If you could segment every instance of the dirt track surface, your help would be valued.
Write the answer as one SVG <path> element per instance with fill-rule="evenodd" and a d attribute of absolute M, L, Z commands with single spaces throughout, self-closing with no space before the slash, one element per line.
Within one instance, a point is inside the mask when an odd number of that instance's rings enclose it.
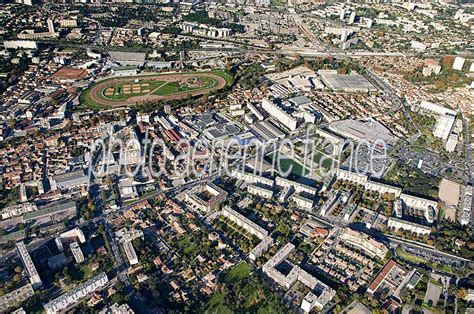
<path fill-rule="evenodd" d="M 175 74 L 168 74 L 146 75 L 131 77 L 120 77 L 109 79 L 94 85 L 89 92 L 91 98 L 95 103 L 108 106 L 115 107 L 130 105 L 134 105 L 161 100 L 170 100 L 183 99 L 189 96 L 197 96 L 221 89 L 226 86 L 226 80 L 221 76 L 211 73 L 196 73 L 182 74 L 179 73 Z M 118 100 L 108 99 L 101 94 L 105 87 L 111 84 L 124 83 L 134 83 L 136 79 L 150 81 L 152 80 L 164 82 L 177 82 L 184 79 L 194 78 L 192 77 L 208 77 L 217 81 L 216 85 L 210 88 L 192 91 L 185 91 L 168 95 L 153 95 L 153 93 L 156 89 L 145 95 L 137 96 L 132 96 L 125 100 Z"/>

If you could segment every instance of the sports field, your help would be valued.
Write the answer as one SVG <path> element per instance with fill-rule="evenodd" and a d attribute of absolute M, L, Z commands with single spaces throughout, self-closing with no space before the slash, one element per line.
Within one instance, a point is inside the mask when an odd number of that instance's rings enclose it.
<path fill-rule="evenodd" d="M 191 96 L 203 95 L 223 88 L 232 83 L 232 77 L 223 71 L 218 70 L 207 72 L 192 72 L 157 74 L 149 74 L 126 77 L 115 77 L 100 81 L 84 92 L 82 102 L 86 105 L 93 108 L 107 108 L 134 105 L 152 102 L 162 100 L 167 100 L 182 99 Z"/>

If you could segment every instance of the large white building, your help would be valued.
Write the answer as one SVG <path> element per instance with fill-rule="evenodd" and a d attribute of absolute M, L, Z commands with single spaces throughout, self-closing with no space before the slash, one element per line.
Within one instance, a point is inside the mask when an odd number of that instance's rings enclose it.
<path fill-rule="evenodd" d="M 319 312 L 325 307 L 328 302 L 332 300 L 336 293 L 336 291 L 326 285 L 297 265 L 294 265 L 289 262 L 287 263 L 292 267 L 288 274 L 281 273 L 276 267 L 287 258 L 296 247 L 291 243 L 288 243 L 282 248 L 271 258 L 263 265 L 262 269 L 264 273 L 277 283 L 287 289 L 294 285 L 298 281 L 307 287 L 311 289 L 302 302 L 301 309 L 308 314 L 315 307 Z"/>
<path fill-rule="evenodd" d="M 142 230 L 133 228 L 129 229 L 125 228 L 123 228 L 114 233 L 118 242 L 123 243 L 121 242 L 132 241 L 135 239 L 142 237 L 144 235 Z"/>
<path fill-rule="evenodd" d="M 131 241 L 124 241 L 122 244 L 128 261 L 130 265 L 134 265 L 138 264 L 138 257 L 134 249 L 133 245 Z"/>
<path fill-rule="evenodd" d="M 264 264 L 262 268 L 263 272 L 280 285 L 288 289 L 296 282 L 300 268 L 297 266 L 293 267 L 289 273 L 285 275 L 276 269 L 277 266 L 286 259 L 295 248 L 295 246 L 291 243 L 287 243 L 284 247 L 280 249 L 277 253 Z"/>
<path fill-rule="evenodd" d="M 254 261 L 257 259 L 266 251 L 273 245 L 274 241 L 272 237 L 268 236 L 265 238 L 250 251 L 249 256 L 250 260 Z"/>
<path fill-rule="evenodd" d="M 251 113 L 255 115 L 255 116 L 259 121 L 263 121 L 264 119 L 264 117 L 260 112 L 251 102 L 247 103 L 247 107 L 250 111 Z"/>
<path fill-rule="evenodd" d="M 212 183 L 205 183 L 194 187 L 185 193 L 185 201 L 191 204 L 200 210 L 204 212 L 209 212 L 216 208 L 216 206 L 224 201 L 227 197 L 227 193 L 222 189 L 216 185 Z"/>
<path fill-rule="evenodd" d="M 276 177 L 275 182 L 276 186 L 285 188 L 286 187 L 292 187 L 295 191 L 299 193 L 303 193 L 314 196 L 317 192 L 316 188 L 294 181 L 281 177 Z"/>
<path fill-rule="evenodd" d="M 34 295 L 34 291 L 31 284 L 27 284 L 15 290 L 0 297 L 0 311 L 2 312 L 7 311 L 10 307 L 14 307 L 15 305 L 20 304 L 27 299 Z"/>
<path fill-rule="evenodd" d="M 220 28 L 209 26 L 204 24 L 200 24 L 189 22 L 183 22 L 181 25 L 181 29 L 186 33 L 191 33 L 196 35 L 209 37 L 216 38 L 223 38 L 227 37 L 231 35 L 231 29 L 227 28 Z"/>
<path fill-rule="evenodd" d="M 55 33 L 55 29 L 53 20 L 51 19 L 47 19 L 48 32 L 49 31 L 51 33 Z"/>
<path fill-rule="evenodd" d="M 459 57 L 456 57 L 453 63 L 452 69 L 460 71 L 463 69 L 464 64 L 466 60 L 467 59 L 457 56 Z"/>
<path fill-rule="evenodd" d="M 436 218 L 437 208 L 437 202 L 423 198 L 403 193 L 399 196 L 404 206 L 420 210 L 423 212 L 425 218 L 429 223 L 433 223 Z"/>
<path fill-rule="evenodd" d="M 73 305 L 77 304 L 78 301 L 92 293 L 104 287 L 109 281 L 107 276 L 104 272 L 75 287 L 71 290 L 44 305 L 44 308 L 47 314 L 51 314 L 63 312 Z"/>
<path fill-rule="evenodd" d="M 366 190 L 378 192 L 380 194 L 389 193 L 387 194 L 392 194 L 396 197 L 400 197 L 402 192 L 401 188 L 396 187 L 391 185 L 378 182 L 370 180 L 367 175 L 361 174 L 354 172 L 342 169 L 337 169 L 336 174 L 336 178 L 340 180 L 344 180 L 361 185 L 363 185 Z"/>
<path fill-rule="evenodd" d="M 132 241 L 138 238 L 143 237 L 143 231 L 138 229 L 130 228 L 132 229 L 123 228 L 114 233 L 118 242 L 122 244 L 125 253 L 128 261 L 131 266 L 139 263 L 138 258 L 133 246 Z"/>
<path fill-rule="evenodd" d="M 419 235 L 429 235 L 431 232 L 431 228 L 429 227 L 418 224 L 400 219 L 395 217 L 390 217 L 388 220 L 388 227 L 394 228 L 396 230 L 402 229 L 403 230 L 415 233 Z"/>
<path fill-rule="evenodd" d="M 30 50 L 38 49 L 38 44 L 36 41 L 26 40 L 5 40 L 3 43 L 3 44 L 6 49 L 17 49 L 21 48 L 26 49 L 32 49 Z"/>
<path fill-rule="evenodd" d="M 268 235 L 268 231 L 261 227 L 260 226 L 241 214 L 227 206 L 222 209 L 222 215 L 235 223 L 251 234 L 261 239 L 265 239 Z"/>
<path fill-rule="evenodd" d="M 321 282 L 317 282 L 319 283 L 313 288 L 313 291 L 311 291 L 306 295 L 301 304 L 301 309 L 306 313 L 310 313 L 314 308 L 318 312 L 322 311 L 322 310 L 326 305 L 329 301 L 333 299 L 336 293 L 336 291 Z"/>
<path fill-rule="evenodd" d="M 70 247 L 72 253 L 75 259 L 76 263 L 82 263 L 84 260 L 84 256 L 82 251 L 78 243 L 78 242 L 75 241 L 71 243 L 69 247 Z"/>
<path fill-rule="evenodd" d="M 81 243 L 85 243 L 86 241 L 85 236 L 81 229 L 78 227 L 75 228 L 67 231 L 66 231 L 60 234 L 60 239 L 68 240 L 72 239 L 76 240 L 76 239 Z"/>
<path fill-rule="evenodd" d="M 305 210 L 310 211 L 313 207 L 314 200 L 310 198 L 307 198 L 299 194 L 295 193 L 292 197 L 291 199 L 295 202 L 296 206 L 300 208 Z"/>
<path fill-rule="evenodd" d="M 431 102 L 425 101 L 421 101 L 419 105 L 419 108 L 423 111 L 424 111 L 439 115 L 449 115 L 454 116 L 458 113 L 456 111 L 437 104 Z"/>
<path fill-rule="evenodd" d="M 247 190 L 250 194 L 258 196 L 266 199 L 270 199 L 273 197 L 274 191 L 266 186 L 255 184 L 250 184 L 247 186 Z"/>
<path fill-rule="evenodd" d="M 450 135 L 454 124 L 456 119 L 457 111 L 444 107 L 440 105 L 425 101 L 422 101 L 419 105 L 419 111 L 435 115 L 436 119 L 436 123 L 435 127 L 433 131 L 433 135 L 446 141 Z"/>
<path fill-rule="evenodd" d="M 360 185 L 364 185 L 366 184 L 368 180 L 368 176 L 363 174 L 359 174 L 359 173 L 342 169 L 337 169 L 336 172 L 336 178 L 340 180 L 343 180 L 355 183 Z"/>
<path fill-rule="evenodd" d="M 458 215 L 458 219 L 461 225 L 466 225 L 470 222 L 472 214 L 472 203 L 473 187 L 471 186 L 466 186 L 465 189 L 464 194 L 462 197 L 460 206 L 460 210 Z"/>
<path fill-rule="evenodd" d="M 112 75 L 118 77 L 136 76 L 138 74 L 138 70 L 136 66 L 123 66 L 121 67 L 116 67 L 112 68 Z"/>
<path fill-rule="evenodd" d="M 401 204 L 405 207 L 413 208 L 422 211 L 424 216 L 429 223 L 433 223 L 436 218 L 437 208 L 437 202 L 423 198 L 403 193 L 401 189 L 397 187 L 369 180 L 368 176 L 341 169 L 336 170 L 336 177 L 337 179 L 349 181 L 358 184 L 363 185 L 366 190 L 375 191 L 381 194 L 386 193 L 392 194 L 401 200 Z"/>
<path fill-rule="evenodd" d="M 447 152 L 454 152 L 457 146 L 459 141 L 459 137 L 458 134 L 454 133 L 451 133 L 448 138 L 445 145 L 445 148 Z"/>
<path fill-rule="evenodd" d="M 275 103 L 272 101 L 264 98 L 263 100 L 262 98 L 262 108 L 267 112 L 280 123 L 285 127 L 292 131 L 296 130 L 298 122 L 296 118 L 292 117 L 291 115 L 286 112 Z"/>
<path fill-rule="evenodd" d="M 328 127 L 332 131 L 341 136 L 345 138 L 351 139 L 355 141 L 366 141 L 372 144 L 379 143 L 389 144 L 393 142 L 396 138 L 392 135 L 391 131 L 382 124 L 374 119 L 372 118 L 366 121 L 359 121 L 351 119 L 335 121 L 330 123 Z"/>
<path fill-rule="evenodd" d="M 36 288 L 42 285 L 42 282 L 40 277 L 28 251 L 23 241 L 16 243 L 17 250 L 21 259 L 22 262 L 26 270 L 30 281 L 33 287 Z"/>
<path fill-rule="evenodd" d="M 67 19 L 62 19 L 59 21 L 60 25 L 60 27 L 65 28 L 73 28 L 77 27 L 77 19 L 74 19 L 71 18 Z"/>
<path fill-rule="evenodd" d="M 427 48 L 428 47 L 424 44 L 420 42 L 416 41 L 411 41 L 411 48 L 418 51 L 425 51 Z"/>
<path fill-rule="evenodd" d="M 368 235 L 364 233 L 353 230 L 349 228 L 344 228 L 340 234 L 340 239 L 345 242 L 363 251 L 372 258 L 376 256 L 383 259 L 388 252 L 388 248 L 383 244 L 377 241 Z"/>
<path fill-rule="evenodd" d="M 402 193 L 402 189 L 391 185 L 385 184 L 369 180 L 365 183 L 365 186 L 364 186 L 366 190 L 378 192 L 379 194 L 383 194 L 386 193 L 395 195 L 395 197 L 400 197 L 401 193 Z"/>
<path fill-rule="evenodd" d="M 274 180 L 248 172 L 247 172 L 240 170 L 236 169 L 232 171 L 231 175 L 236 179 L 245 181 L 249 183 L 264 185 L 270 187 L 268 188 L 273 188 L 274 184 Z"/>

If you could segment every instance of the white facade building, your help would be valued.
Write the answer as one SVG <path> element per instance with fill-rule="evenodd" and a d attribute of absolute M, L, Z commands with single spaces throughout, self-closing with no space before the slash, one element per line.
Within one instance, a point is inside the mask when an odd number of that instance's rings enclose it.
<path fill-rule="evenodd" d="M 139 263 L 138 258 L 131 241 L 124 241 L 122 244 L 128 261 L 130 265 L 135 265 Z"/>
<path fill-rule="evenodd" d="M 113 76 L 120 77 L 132 76 L 136 76 L 138 74 L 138 70 L 136 67 L 130 66 L 131 67 L 126 66 L 124 67 L 120 67 L 112 68 L 112 72 Z"/>
<path fill-rule="evenodd" d="M 216 38 L 223 38 L 227 37 L 231 35 L 231 29 L 227 28 L 220 28 L 209 26 L 204 24 L 200 24 L 189 22 L 185 22 L 181 24 L 181 29 L 182 29 L 184 33 L 191 33 L 196 35 L 209 37 Z"/>
<path fill-rule="evenodd" d="M 315 307 L 320 312 L 335 295 L 336 291 L 326 285 L 297 265 L 293 265 L 289 263 L 292 267 L 289 273 L 285 275 L 275 268 L 288 257 L 295 248 L 294 244 L 288 243 L 263 265 L 262 269 L 264 273 L 277 283 L 287 289 L 288 289 L 298 281 L 300 282 L 311 290 L 302 302 L 301 307 L 307 314 Z"/>
<path fill-rule="evenodd" d="M 78 227 L 75 228 L 70 230 L 69 230 L 60 234 L 60 238 L 63 239 L 75 239 L 79 240 L 80 243 L 85 243 L 86 241 L 85 236 L 81 229 Z"/>
<path fill-rule="evenodd" d="M 388 248 L 386 246 L 364 233 L 353 230 L 349 228 L 344 228 L 340 234 L 340 239 L 347 243 L 352 245 L 364 251 L 368 255 L 372 257 L 377 256 L 383 259 L 388 252 Z"/>
<path fill-rule="evenodd" d="M 426 219 L 429 223 L 433 223 L 436 218 L 435 215 L 438 202 L 426 199 L 419 197 L 402 193 L 400 198 L 405 206 L 417 209 L 422 210 Z"/>
<path fill-rule="evenodd" d="M 292 187 L 296 192 L 301 193 L 306 193 L 306 194 L 314 196 L 316 193 L 316 188 L 297 182 L 281 177 L 276 177 L 275 182 L 276 186 L 285 188 L 286 187 Z"/>
<path fill-rule="evenodd" d="M 36 288 L 42 285 L 42 282 L 40 277 L 28 251 L 24 243 L 25 242 L 19 242 L 16 244 L 17 250 L 18 252 L 22 262 L 26 270 L 30 281 L 33 287 Z"/>
<path fill-rule="evenodd" d="M 231 176 L 239 180 L 242 180 L 249 183 L 258 184 L 262 185 L 267 186 L 272 189 L 274 185 L 274 180 L 248 172 L 242 171 L 236 169 L 232 171 Z"/>
<path fill-rule="evenodd" d="M 431 228 L 429 227 L 418 224 L 400 219 L 395 217 L 390 217 L 388 220 L 388 227 L 394 228 L 396 230 L 403 229 L 401 230 L 409 231 L 415 233 L 419 235 L 429 235 L 431 232 Z"/>
<path fill-rule="evenodd" d="M 453 133 L 452 132 L 449 136 L 445 145 L 445 148 L 447 152 L 454 152 L 456 148 L 459 141 L 459 137 L 457 134 Z"/>
<path fill-rule="evenodd" d="M 378 192 L 379 194 L 383 194 L 386 193 L 395 195 L 395 197 L 400 197 L 401 193 L 402 193 L 402 189 L 397 187 L 386 184 L 381 183 L 369 180 L 368 180 L 365 185 L 366 190 Z"/>
<path fill-rule="evenodd" d="M 43 306 L 47 314 L 51 314 L 63 312 L 71 306 L 77 304 L 78 301 L 92 293 L 104 287 L 109 281 L 106 273 L 102 273 L 85 282 L 75 287 L 71 290 L 55 299 L 50 301 Z"/>
<path fill-rule="evenodd" d="M 425 51 L 427 47 L 426 45 L 420 42 L 416 41 L 411 41 L 411 48 L 418 51 Z"/>
<path fill-rule="evenodd" d="M 462 71 L 464 64 L 466 60 L 467 59 L 457 56 L 459 57 L 456 57 L 453 63 L 452 69 L 453 68 L 455 70 Z"/>
<path fill-rule="evenodd" d="M 338 179 L 347 181 L 362 185 L 366 184 L 368 180 L 368 176 L 366 175 L 342 169 L 337 169 L 336 174 L 336 178 Z"/>
<path fill-rule="evenodd" d="M 268 236 L 265 238 L 257 245 L 250 251 L 249 256 L 250 260 L 254 261 L 260 257 L 264 253 L 273 245 L 274 241 L 272 237 Z"/>
<path fill-rule="evenodd" d="M 296 206 L 302 209 L 309 211 L 313 208 L 313 203 L 314 203 L 313 199 L 307 198 L 298 194 L 294 194 L 291 199 L 295 202 Z"/>
<path fill-rule="evenodd" d="M 267 199 L 271 199 L 273 196 L 273 190 L 264 186 L 260 185 L 253 184 L 249 184 L 247 187 L 247 191 L 251 194 Z"/>
<path fill-rule="evenodd" d="M 293 131 L 297 129 L 297 125 L 298 123 L 297 119 L 293 117 L 289 114 L 286 112 L 276 104 L 274 102 L 264 98 L 263 100 L 262 98 L 262 108 L 266 111 L 274 118 L 284 126 L 290 130 Z"/>
<path fill-rule="evenodd" d="M 31 284 L 27 284 L 15 290 L 0 297 L 0 310 L 3 314 L 3 311 L 8 312 L 7 310 L 11 307 L 13 307 L 21 303 L 34 295 L 34 291 Z"/>
<path fill-rule="evenodd" d="M 250 111 L 250 112 L 254 114 L 256 118 L 260 121 L 263 121 L 264 119 L 264 117 L 260 112 L 253 104 L 249 103 L 247 103 L 247 107 Z"/>
<path fill-rule="evenodd" d="M 55 33 L 54 23 L 53 20 L 49 19 L 47 21 L 48 31 L 51 33 Z"/>
<path fill-rule="evenodd" d="M 458 219 L 461 225 L 467 225 L 471 221 L 472 211 L 472 203 L 473 187 L 471 186 L 466 186 L 465 189 L 464 194 L 462 197 L 460 206 L 460 210 L 458 215 Z"/>
<path fill-rule="evenodd" d="M 222 213 L 223 216 L 234 222 L 248 232 L 253 235 L 261 239 L 265 239 L 268 235 L 268 231 L 258 225 L 246 217 L 234 210 L 227 206 L 223 208 Z"/>
<path fill-rule="evenodd" d="M 75 241 L 71 243 L 69 247 L 70 247 L 72 253 L 75 259 L 76 263 L 82 263 L 84 260 L 84 256 L 82 251 L 78 243 L 78 242 Z"/>
<path fill-rule="evenodd" d="M 38 45 L 36 41 L 26 40 L 7 40 L 3 42 L 4 47 L 7 49 L 17 49 L 21 48 L 26 49 L 32 49 L 30 50 L 38 49 Z"/>

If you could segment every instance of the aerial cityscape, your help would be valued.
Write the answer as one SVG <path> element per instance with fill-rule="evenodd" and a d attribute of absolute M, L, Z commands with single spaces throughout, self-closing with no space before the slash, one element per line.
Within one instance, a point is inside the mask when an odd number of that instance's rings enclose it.
<path fill-rule="evenodd" d="M 467 0 L 0 0 L 0 313 L 91 313 L 114 314 L 137 313 L 407 313 L 474 313 L 474 240 L 473 236 L 474 134 L 474 2 Z"/>

